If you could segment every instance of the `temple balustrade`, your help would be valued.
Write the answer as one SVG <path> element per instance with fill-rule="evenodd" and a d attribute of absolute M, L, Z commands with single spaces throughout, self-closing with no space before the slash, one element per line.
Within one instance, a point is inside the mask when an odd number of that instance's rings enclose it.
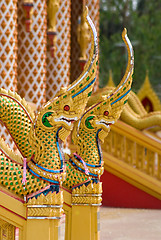
<path fill-rule="evenodd" d="M 152 177 L 158 180 L 161 180 L 161 140 L 157 139 L 153 139 L 149 137 L 144 133 L 126 124 L 119 120 L 116 124 L 111 126 L 111 130 L 107 138 L 106 137 L 102 147 L 104 151 L 120 160 Z"/>

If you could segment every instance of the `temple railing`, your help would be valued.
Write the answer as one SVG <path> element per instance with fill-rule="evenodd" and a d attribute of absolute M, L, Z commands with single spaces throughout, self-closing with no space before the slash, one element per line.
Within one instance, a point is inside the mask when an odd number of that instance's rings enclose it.
<path fill-rule="evenodd" d="M 161 180 L 161 141 L 158 137 L 154 138 L 148 136 L 144 133 L 120 121 L 119 120 L 116 124 L 111 126 L 111 130 L 109 134 L 105 139 L 104 143 L 102 146 L 103 151 L 126 163 L 134 168 L 139 170 L 152 177 L 158 180 Z"/>

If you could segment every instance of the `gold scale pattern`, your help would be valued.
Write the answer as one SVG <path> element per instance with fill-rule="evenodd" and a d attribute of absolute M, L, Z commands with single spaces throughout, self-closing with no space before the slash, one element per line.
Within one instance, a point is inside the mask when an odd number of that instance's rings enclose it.
<path fill-rule="evenodd" d="M 100 158 L 96 139 L 96 132 L 98 131 L 88 132 L 83 129 L 80 129 L 80 133 L 79 138 L 77 145 L 79 149 L 79 154 L 86 164 L 87 163 L 93 165 L 99 165 Z M 63 183 L 65 188 L 66 187 L 70 189 L 71 191 L 72 187 L 85 182 L 88 181 L 90 182 L 92 177 L 89 175 L 84 173 L 83 171 L 85 170 L 84 167 L 83 163 L 82 163 L 78 161 L 73 157 L 72 156 L 72 161 L 80 168 L 83 170 L 81 171 L 75 168 L 69 160 L 67 161 L 66 168 L 66 178 L 64 183 Z M 102 175 L 104 170 L 103 165 L 103 161 L 101 166 L 99 168 L 95 167 L 88 167 L 89 172 L 94 174 L 98 174 L 98 177 Z"/>
<path fill-rule="evenodd" d="M 2 89 L 0 91 L 0 115 L 1 121 L 5 123 L 5 125 L 9 131 L 16 144 L 19 149 L 23 154 L 23 156 L 26 156 L 29 160 L 31 157 L 32 152 L 31 150 L 31 146 L 29 142 L 29 134 L 31 125 L 34 118 L 34 116 L 29 107 L 24 100 L 23 100 L 16 94 L 10 91 L 8 92 Z M 30 114 L 30 117 L 28 117 L 28 114 Z M 26 109 L 23 108 L 26 106 Z"/>
<path fill-rule="evenodd" d="M 47 186 L 47 183 L 40 179 L 36 178 L 28 172 L 27 171 L 26 179 L 27 181 L 25 185 L 25 192 L 22 184 L 23 172 L 23 166 L 14 162 L 7 158 L 6 158 L 4 154 L 1 154 L 0 157 L 0 166 L 1 164 L 0 171 L 0 184 L 1 184 L 7 189 L 14 193 L 19 194 L 17 195 L 22 196 L 25 194 L 30 194 L 43 188 Z"/>
<path fill-rule="evenodd" d="M 29 159 L 31 158 L 32 148 L 29 142 L 29 135 L 31 124 L 34 118 L 34 114 L 32 112 L 30 108 L 26 103 L 25 100 L 21 99 L 17 94 L 10 91 L 8 92 L 2 89 L 1 88 L 0 95 L 0 115 L 1 121 L 5 121 L 5 124 L 21 152 L 25 156 Z M 0 171 L 0 183 L 8 189 L 14 192 L 19 195 L 23 195 L 24 191 L 22 183 L 23 171 L 23 165 L 15 162 L 15 158 L 17 161 L 17 157 L 15 155 L 12 162 L 13 153 L 10 153 L 11 159 L 7 158 L 3 153 L 4 152 L 6 153 L 7 145 L 5 151 L 4 148 L 1 149 L 3 152 L 1 152 L 0 161 L 1 168 Z M 27 172 L 26 192 L 31 193 L 45 187 L 47 185 L 44 181 L 34 177 L 29 173 Z M 1 147 L 5 144 L 1 142 Z M 30 115 L 30 119 L 29 116 L 27 116 Z M 22 158 L 22 156 L 19 157 Z M 22 159 L 21 162 L 22 164 Z"/>
<path fill-rule="evenodd" d="M 38 141 L 44 143 L 45 148 L 44 151 L 45 152 L 44 156 L 40 157 L 38 163 L 40 163 L 43 167 L 47 167 L 49 169 L 60 169 L 60 160 L 57 149 L 56 144 L 56 137 L 54 136 L 54 132 L 56 135 L 56 131 L 44 131 L 43 128 L 41 132 L 39 131 L 41 124 L 37 123 L 38 128 L 37 135 L 36 144 L 36 148 L 34 148 L 35 144 L 32 139 L 33 138 L 32 133 L 33 135 L 32 128 L 34 119 L 34 115 L 30 108 L 27 104 L 25 100 L 21 99 L 19 95 L 14 93 L 10 91 L 8 92 L 2 89 L 1 88 L 0 95 L 0 115 L 1 121 L 3 121 L 8 129 L 18 148 L 22 154 L 22 156 L 26 157 L 29 161 L 35 152 L 37 148 Z M 32 170 L 33 168 L 37 174 L 40 174 L 40 169 L 35 167 L 35 165 L 30 162 L 28 164 Z M 48 174 L 44 173 L 46 178 L 48 175 L 48 177 L 55 180 L 55 175 Z M 60 174 L 56 175 L 56 180 L 60 176 Z M 48 141 L 45 143 L 42 141 L 44 140 Z M 51 143 L 48 142 L 51 141 Z"/>
<path fill-rule="evenodd" d="M 77 141 L 77 145 L 79 149 L 79 154 L 86 164 L 87 163 L 94 165 L 99 165 L 99 161 L 100 157 L 99 155 L 98 148 L 96 140 L 96 133 L 97 131 L 88 132 L 83 129 L 80 129 L 79 134 L 79 140 Z M 75 168 L 69 160 L 67 161 L 66 168 L 66 179 L 64 183 L 63 183 L 65 188 L 66 187 L 70 189 L 71 190 L 73 186 L 77 186 L 76 185 L 87 181 L 91 181 L 91 177 L 83 172 L 84 171 L 84 165 L 73 157 L 72 156 L 72 161 L 79 167 L 83 170 L 83 171 L 81 171 Z M 102 175 L 104 170 L 102 165 L 101 167 L 97 168 L 93 167 L 88 167 L 88 169 L 91 173 L 95 174 Z"/>
<path fill-rule="evenodd" d="M 88 176 L 79 170 L 75 169 L 71 163 L 69 162 L 67 162 L 66 165 L 66 178 L 64 182 L 63 181 L 63 185 L 64 187 L 69 189 L 72 190 L 72 187 L 76 185 L 80 184 L 80 182 L 84 182 L 88 180 L 89 180 Z"/>

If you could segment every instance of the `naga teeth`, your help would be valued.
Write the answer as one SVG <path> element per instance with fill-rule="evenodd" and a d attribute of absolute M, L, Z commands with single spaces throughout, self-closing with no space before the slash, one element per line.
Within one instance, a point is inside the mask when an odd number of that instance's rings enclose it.
<path fill-rule="evenodd" d="M 101 121 L 97 121 L 96 124 L 99 124 L 97 125 L 102 124 L 104 125 L 108 128 L 110 128 L 110 125 L 115 123 L 115 121 L 111 121 L 107 122 L 103 120 L 99 120 Z"/>
<path fill-rule="evenodd" d="M 107 125 L 108 124 L 114 124 L 116 122 L 112 121 L 107 122 L 102 120 L 101 119 L 100 123 L 103 123 Z"/>
<path fill-rule="evenodd" d="M 59 122 L 60 121 L 64 121 L 65 122 L 70 126 L 73 122 L 74 121 L 78 120 L 77 119 L 77 117 L 72 118 L 68 118 L 63 116 L 59 116 L 61 117 L 54 119 L 54 121 Z"/>

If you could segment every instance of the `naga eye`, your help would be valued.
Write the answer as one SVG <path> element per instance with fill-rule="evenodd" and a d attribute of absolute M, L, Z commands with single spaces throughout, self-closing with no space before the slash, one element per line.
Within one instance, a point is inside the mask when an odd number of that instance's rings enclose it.
<path fill-rule="evenodd" d="M 65 111 L 69 111 L 70 110 L 70 106 L 69 105 L 65 105 L 64 108 Z"/>
<path fill-rule="evenodd" d="M 107 116 L 109 115 L 109 112 L 108 111 L 104 111 L 104 115 Z"/>

